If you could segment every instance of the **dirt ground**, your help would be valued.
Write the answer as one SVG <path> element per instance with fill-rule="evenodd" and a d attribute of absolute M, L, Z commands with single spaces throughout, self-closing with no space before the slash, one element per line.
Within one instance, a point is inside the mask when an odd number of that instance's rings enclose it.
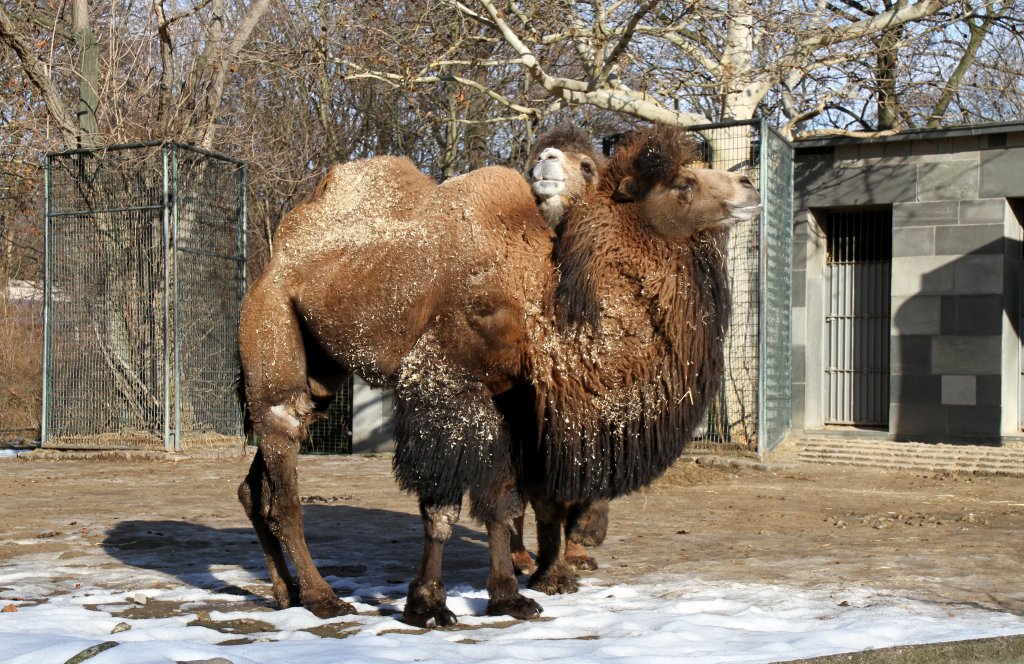
<path fill-rule="evenodd" d="M 620 583 L 650 572 L 677 572 L 714 580 L 784 584 L 802 588 L 823 586 L 841 588 L 868 586 L 909 598 L 953 605 L 967 604 L 1024 615 L 1024 484 L 1019 478 L 934 474 L 780 462 L 762 466 L 683 458 L 662 480 L 643 492 L 613 502 L 608 540 L 594 551 L 603 578 Z M 234 493 L 248 463 L 243 459 L 207 461 L 0 460 L 0 561 L 29 552 L 62 551 L 61 558 L 85 555 L 84 549 L 106 554 L 104 566 L 183 564 L 200 569 L 245 559 L 255 566 L 263 559 Z M 322 571 L 339 576 L 376 569 L 396 580 L 411 580 L 418 559 L 421 532 L 414 499 L 395 488 L 388 457 L 303 457 L 299 468 L 310 546 L 315 557 L 344 561 Z M 486 537 L 468 517 L 461 522 L 446 555 L 446 582 L 485 585 Z M 345 556 L 346 541 L 373 542 L 382 554 L 374 560 L 351 559 Z M 269 597 L 266 587 L 253 590 Z"/>

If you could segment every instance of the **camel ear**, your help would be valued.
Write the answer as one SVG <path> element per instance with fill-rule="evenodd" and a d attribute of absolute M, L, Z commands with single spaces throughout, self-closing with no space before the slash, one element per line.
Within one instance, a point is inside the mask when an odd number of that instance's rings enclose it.
<path fill-rule="evenodd" d="M 636 180 L 631 176 L 627 176 L 622 179 L 612 197 L 615 202 L 628 202 L 636 200 L 641 195 L 640 187 Z"/>

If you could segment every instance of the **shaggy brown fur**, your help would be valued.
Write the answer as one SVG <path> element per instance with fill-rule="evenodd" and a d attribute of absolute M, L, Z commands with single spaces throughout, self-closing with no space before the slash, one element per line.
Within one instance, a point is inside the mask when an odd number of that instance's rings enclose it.
<path fill-rule="evenodd" d="M 416 625 L 453 624 L 441 578 L 441 555 L 465 493 L 469 493 L 473 515 L 487 526 L 491 551 L 488 612 L 524 618 L 539 614 L 539 604 L 519 594 L 509 551 L 509 523 L 522 512 L 522 491 L 532 499 L 538 516 L 538 570 L 529 584 L 547 592 L 572 591 L 576 582 L 560 557 L 565 503 L 618 495 L 658 476 L 682 449 L 722 366 L 720 348 L 728 301 L 724 283 L 723 225 L 749 216 L 759 201 L 750 186 L 731 174 L 691 173 L 677 162 L 649 177 L 644 154 L 673 154 L 677 134 L 638 135 L 639 149 L 618 151 L 620 181 L 574 209 L 563 232 L 554 266 L 553 233 L 540 216 L 524 178 L 507 169 L 486 168 L 435 186 L 403 159 L 374 159 L 333 168 L 315 200 L 288 215 L 273 259 L 243 301 L 240 346 L 249 413 L 260 448 L 238 492 L 266 553 L 276 600 L 284 607 L 299 602 L 321 617 L 351 612 L 320 576 L 305 544 L 295 468 L 297 451 L 318 406 L 350 372 L 395 391 L 397 404 L 395 474 L 401 486 L 418 494 L 425 535 L 420 571 L 410 586 L 404 619 Z M 556 299 L 571 315 L 561 326 L 556 321 Z M 297 582 L 285 563 L 285 551 L 297 568 Z M 532 422 L 511 416 L 532 412 Z M 587 316 L 572 313 L 574 301 Z"/>
<path fill-rule="evenodd" d="M 546 479 L 548 493 L 570 500 L 621 495 L 649 483 L 664 471 L 689 439 L 722 372 L 722 341 L 728 321 L 728 298 L 724 253 L 727 228 L 737 209 L 746 218 L 756 194 L 748 202 L 727 194 L 734 185 L 750 188 L 748 180 L 711 171 L 690 171 L 683 167 L 696 155 L 690 142 L 680 133 L 662 129 L 628 137 L 607 165 L 596 201 L 572 210 L 555 257 L 563 273 L 558 291 L 558 306 L 566 337 L 577 366 L 574 372 L 552 367 L 552 378 L 537 394 L 544 407 Z M 668 213 L 650 203 L 664 200 Z"/>
<path fill-rule="evenodd" d="M 569 211 L 582 200 L 591 198 L 596 192 L 599 183 L 598 174 L 606 161 L 597 151 L 589 134 L 575 125 L 566 124 L 554 128 L 539 136 L 531 152 L 527 177 L 530 181 L 541 211 L 551 227 L 557 231 L 561 230 Z M 598 501 L 582 506 L 566 505 L 565 542 L 565 562 L 576 570 L 597 570 L 597 561 L 589 555 L 583 545 L 584 540 L 593 546 L 606 537 L 608 505 L 606 501 Z M 524 517 L 520 516 L 514 521 L 511 544 L 514 563 L 518 571 L 532 573 L 536 568 L 523 540 Z M 531 413 L 505 413 L 506 418 L 537 418 Z"/>

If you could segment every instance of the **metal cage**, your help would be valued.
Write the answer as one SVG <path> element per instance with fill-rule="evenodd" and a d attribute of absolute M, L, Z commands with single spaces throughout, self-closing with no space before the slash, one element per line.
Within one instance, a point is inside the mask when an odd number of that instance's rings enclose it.
<path fill-rule="evenodd" d="M 243 162 L 183 144 L 145 143 L 47 154 L 45 162 L 45 239 L 44 368 L 42 438 L 43 447 L 90 449 L 159 449 L 175 451 L 241 441 L 241 417 L 232 386 L 238 372 L 237 335 L 238 312 L 246 281 L 246 167 Z"/>

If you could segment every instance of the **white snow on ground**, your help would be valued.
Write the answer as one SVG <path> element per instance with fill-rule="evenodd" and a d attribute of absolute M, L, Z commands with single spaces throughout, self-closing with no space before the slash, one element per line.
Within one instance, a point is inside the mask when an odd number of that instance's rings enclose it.
<path fill-rule="evenodd" d="M 903 644 L 947 641 L 1024 633 L 1024 617 L 966 606 L 912 601 L 863 587 L 803 590 L 792 587 L 704 581 L 690 576 L 650 575 L 630 585 L 607 585 L 598 572 L 586 578 L 578 594 L 550 597 L 525 591 L 544 605 L 543 618 L 525 623 L 485 616 L 486 590 L 474 586 L 449 587 L 449 607 L 461 618 L 459 629 L 420 632 L 396 620 L 404 603 L 404 585 L 370 574 L 354 578 L 327 577 L 339 594 L 355 604 L 361 614 L 322 621 L 303 609 L 267 610 L 264 598 L 224 593 L 191 585 L 187 568 L 162 571 L 117 564 L 104 553 L 71 556 L 30 552 L 33 542 L 25 540 L 26 555 L 0 565 L 0 606 L 15 604 L 16 612 L 0 613 L 0 661 L 23 664 L 61 663 L 93 646 L 107 642 L 107 649 L 87 659 L 88 664 L 147 664 L 223 658 L 237 664 L 262 662 L 311 664 L 353 662 L 495 663 L 562 661 L 598 664 L 641 660 L 646 663 L 773 662 Z M 259 587 L 265 583 L 241 566 L 217 565 L 213 581 L 234 587 Z M 158 618 L 125 617 L 142 604 L 164 606 L 183 606 L 184 614 Z M 236 635 L 205 626 L 233 622 L 263 631 Z M 321 637 L 307 630 L 331 624 L 342 638 Z"/>

